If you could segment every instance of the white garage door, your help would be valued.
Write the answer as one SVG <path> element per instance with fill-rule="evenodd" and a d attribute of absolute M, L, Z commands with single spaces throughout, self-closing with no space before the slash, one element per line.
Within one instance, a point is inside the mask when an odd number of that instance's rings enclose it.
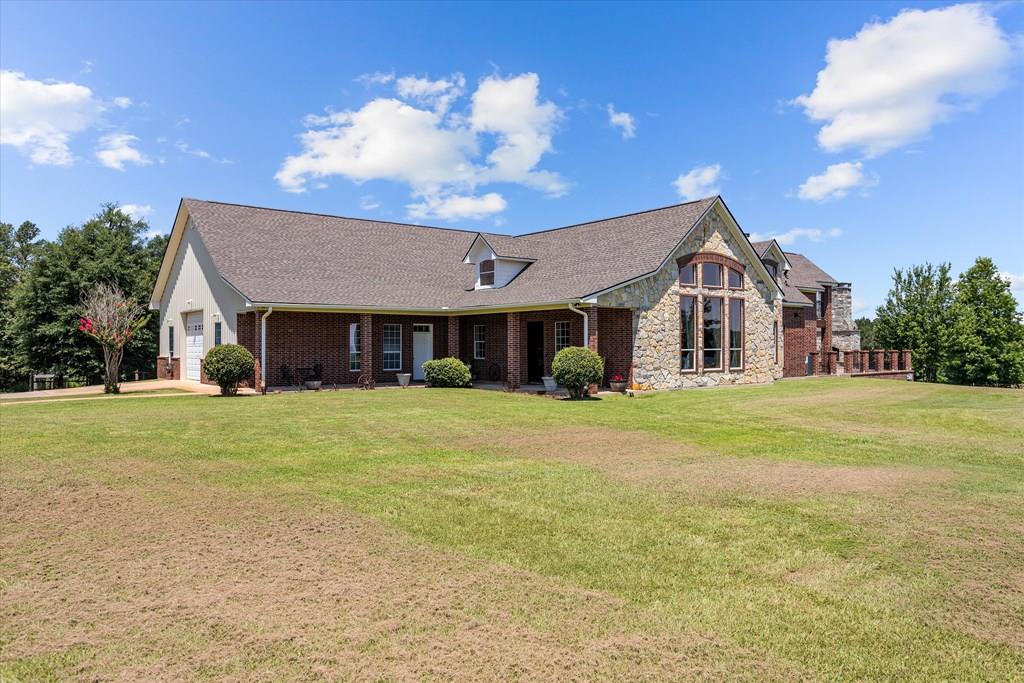
<path fill-rule="evenodd" d="M 187 313 L 186 324 L 186 378 L 192 380 L 200 380 L 200 365 L 203 349 L 203 321 L 202 312 Z"/>

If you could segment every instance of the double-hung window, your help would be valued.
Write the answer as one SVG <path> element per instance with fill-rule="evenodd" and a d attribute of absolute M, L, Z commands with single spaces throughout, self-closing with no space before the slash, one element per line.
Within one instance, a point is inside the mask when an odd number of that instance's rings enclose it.
<path fill-rule="evenodd" d="M 719 297 L 705 297 L 703 304 L 702 329 L 702 368 L 706 370 L 722 370 L 722 350 L 723 346 L 722 315 L 723 299 Z"/>
<path fill-rule="evenodd" d="M 479 268 L 479 282 L 480 286 L 493 286 L 495 279 L 495 262 L 491 259 L 480 261 Z"/>
<path fill-rule="evenodd" d="M 348 327 L 348 359 L 350 372 L 357 372 L 361 371 L 361 336 L 359 323 L 350 323 Z"/>
<path fill-rule="evenodd" d="M 694 371 L 696 367 L 696 297 L 685 295 L 681 297 L 681 370 L 686 371 Z"/>
<path fill-rule="evenodd" d="M 402 367 L 402 324 L 385 324 L 383 327 L 383 371 L 401 371 Z"/>
<path fill-rule="evenodd" d="M 486 325 L 473 325 L 473 355 L 474 359 L 482 360 L 486 358 Z"/>
<path fill-rule="evenodd" d="M 555 324 L 555 351 L 556 353 L 570 345 L 570 323 L 566 321 L 557 321 Z"/>
<path fill-rule="evenodd" d="M 729 369 L 743 369 L 744 316 L 744 300 L 739 298 L 730 298 L 729 303 Z"/>

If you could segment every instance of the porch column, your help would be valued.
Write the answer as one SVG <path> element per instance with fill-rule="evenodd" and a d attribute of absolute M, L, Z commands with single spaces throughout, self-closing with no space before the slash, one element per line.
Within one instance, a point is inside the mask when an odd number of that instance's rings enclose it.
<path fill-rule="evenodd" d="M 587 317 L 587 334 L 588 338 L 585 340 L 585 344 L 588 349 L 599 354 L 599 336 L 598 332 L 599 318 L 599 310 L 597 306 L 593 306 L 585 310 Z M 591 395 L 597 395 L 599 388 L 598 384 L 593 383 L 588 386 L 588 393 Z"/>
<path fill-rule="evenodd" d="M 371 378 L 375 376 L 374 360 L 373 353 L 373 315 L 368 313 L 360 314 L 360 360 L 361 374 L 368 374 Z"/>
<path fill-rule="evenodd" d="M 449 316 L 447 320 L 447 353 L 448 357 L 460 358 L 460 342 L 459 335 L 460 327 L 459 318 L 456 316 Z"/>
<path fill-rule="evenodd" d="M 507 341 L 506 364 L 506 386 L 511 390 L 518 389 L 520 385 L 521 374 L 520 363 L 521 322 L 519 312 L 508 312 L 506 316 L 506 335 Z"/>

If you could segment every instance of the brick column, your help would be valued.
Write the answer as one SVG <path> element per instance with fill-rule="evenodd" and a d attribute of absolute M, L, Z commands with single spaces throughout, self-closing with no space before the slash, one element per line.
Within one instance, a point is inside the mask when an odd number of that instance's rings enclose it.
<path fill-rule="evenodd" d="M 373 377 L 375 372 L 373 350 L 373 314 L 360 314 L 360 373 Z"/>
<path fill-rule="evenodd" d="M 912 350 L 903 350 L 902 352 L 904 355 L 904 370 L 907 372 L 911 372 L 913 368 L 912 367 Z"/>
<path fill-rule="evenodd" d="M 883 371 L 884 367 L 884 359 L 883 357 L 885 352 L 882 350 L 874 350 L 870 353 L 874 354 L 875 362 L 875 371 Z"/>
<path fill-rule="evenodd" d="M 521 325 L 520 312 L 508 312 L 506 316 L 506 335 L 507 341 L 506 366 L 506 385 L 510 390 L 519 389 L 521 381 L 521 364 L 520 359 Z"/>
<path fill-rule="evenodd" d="M 894 371 L 898 371 L 898 359 L 899 351 L 888 351 L 890 358 L 890 370 Z"/>
<path fill-rule="evenodd" d="M 833 317 L 832 292 L 832 287 L 825 287 L 823 294 L 823 312 L 822 317 L 825 322 L 822 335 L 822 352 L 830 352 L 832 348 L 832 321 Z"/>
<path fill-rule="evenodd" d="M 819 356 L 819 352 L 811 352 L 808 354 L 810 358 L 811 374 L 816 375 L 820 373 Z"/>
<path fill-rule="evenodd" d="M 587 348 L 595 353 L 599 353 L 599 310 L 595 305 L 584 310 L 587 316 L 587 329 L 588 339 L 584 340 Z M 599 389 L 599 384 L 590 384 L 587 392 L 591 395 L 596 395 Z"/>
<path fill-rule="evenodd" d="M 869 367 L 869 357 L 870 351 L 864 350 L 860 352 L 859 367 L 859 372 L 866 372 Z"/>
<path fill-rule="evenodd" d="M 449 357 L 460 358 L 460 340 L 459 336 L 460 328 L 460 322 L 458 316 L 449 316 L 447 322 L 447 333 L 448 345 L 447 354 Z"/>

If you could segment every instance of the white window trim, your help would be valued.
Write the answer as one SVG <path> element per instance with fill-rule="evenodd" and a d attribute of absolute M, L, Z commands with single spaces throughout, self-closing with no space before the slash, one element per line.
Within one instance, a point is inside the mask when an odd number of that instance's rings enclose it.
<path fill-rule="evenodd" d="M 359 323 L 349 323 L 347 340 L 348 354 L 348 362 L 349 372 L 361 372 L 361 331 Z"/>
<path fill-rule="evenodd" d="M 402 368 L 402 324 L 384 324 L 382 331 L 383 356 L 382 363 L 382 370 L 389 372 L 401 372 Z M 387 337 L 387 329 L 390 328 L 398 328 L 398 362 L 397 367 L 388 364 Z"/>
<path fill-rule="evenodd" d="M 567 321 L 556 321 L 555 326 L 555 353 L 572 345 L 571 342 L 571 324 Z M 559 339 L 559 333 L 560 327 L 565 330 L 565 343 L 560 346 Z"/>
<path fill-rule="evenodd" d="M 484 259 L 477 263 L 477 289 L 493 288 L 496 286 L 497 278 L 497 261 L 496 257 L 491 259 Z M 487 260 L 491 260 L 492 269 L 490 273 L 492 276 L 492 284 L 482 284 L 482 277 L 483 273 L 482 268 L 482 263 Z"/>
<path fill-rule="evenodd" d="M 476 360 L 486 360 L 486 325 L 473 325 L 473 358 Z M 478 332 L 480 333 L 478 338 Z"/>

